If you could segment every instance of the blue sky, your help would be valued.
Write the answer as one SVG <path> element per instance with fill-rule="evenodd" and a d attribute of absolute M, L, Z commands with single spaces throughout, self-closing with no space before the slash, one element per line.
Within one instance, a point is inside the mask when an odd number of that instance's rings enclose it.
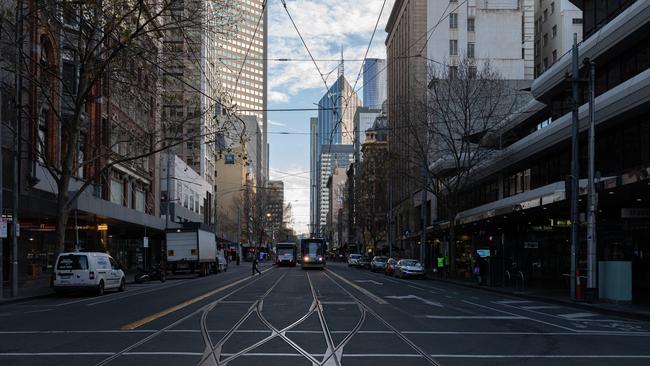
<path fill-rule="evenodd" d="M 297 25 L 315 59 L 332 60 L 316 62 L 324 75 L 336 69 L 342 48 L 344 57 L 350 60 L 363 58 L 384 0 L 287 0 L 288 9 Z M 317 115 L 317 111 L 301 111 L 297 112 L 269 112 L 270 174 L 272 179 L 279 179 L 285 181 L 285 202 L 292 202 L 295 228 L 299 232 L 306 232 L 309 219 L 309 118 Z M 272 109 L 289 108 L 312 108 L 325 92 L 325 84 L 311 60 L 296 62 L 269 61 L 268 107 Z M 308 60 L 308 55 L 279 0 L 268 0 L 269 20 L 268 58 L 286 58 Z M 385 58 L 384 42 L 386 35 L 384 28 L 394 1 L 387 0 L 368 56 Z M 345 61 L 345 74 L 350 83 L 354 85 L 362 62 Z M 336 70 L 325 77 L 328 87 L 335 81 L 336 75 Z M 356 87 L 361 97 L 363 81 L 360 77 Z M 277 132 L 289 132 L 285 135 Z"/>

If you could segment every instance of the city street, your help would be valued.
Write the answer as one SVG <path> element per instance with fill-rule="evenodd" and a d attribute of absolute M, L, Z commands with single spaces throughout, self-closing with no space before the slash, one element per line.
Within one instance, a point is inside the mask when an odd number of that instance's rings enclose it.
<path fill-rule="evenodd" d="M 109 293 L 102 297 L 78 296 L 49 297 L 0 306 L 0 365 L 218 365 L 386 365 L 398 363 L 402 365 L 547 365 L 551 363 L 569 365 L 647 365 L 650 360 L 650 324 L 591 313 L 567 307 L 513 298 L 485 291 L 465 288 L 429 280 L 401 280 L 331 262 L 325 271 L 262 266 L 263 276 L 250 277 L 250 262 L 223 273 L 203 278 L 190 278 L 130 286 L 125 293 Z"/>

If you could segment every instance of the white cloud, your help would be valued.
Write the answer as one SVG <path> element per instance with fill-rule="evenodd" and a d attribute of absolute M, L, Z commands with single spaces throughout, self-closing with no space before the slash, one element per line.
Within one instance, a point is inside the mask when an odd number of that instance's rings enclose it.
<path fill-rule="evenodd" d="M 267 122 L 269 125 L 282 127 L 286 127 L 287 125 L 285 123 L 269 120 L 267 120 Z"/>
<path fill-rule="evenodd" d="M 345 59 L 362 59 L 364 55 L 382 5 L 383 0 L 369 0 L 361 2 L 357 0 L 299 0 L 287 2 L 287 6 L 310 51 L 315 59 L 339 60 L 341 47 L 343 47 Z M 269 15 L 269 58 L 283 58 L 307 60 L 303 62 L 269 62 L 269 101 L 287 102 L 293 96 L 307 89 L 320 88 L 324 91 L 325 85 L 314 64 L 311 60 L 288 17 L 285 10 L 280 3 L 270 2 Z M 384 40 L 385 36 L 384 28 L 395 0 L 387 0 L 368 57 L 385 58 Z M 320 71 L 326 78 L 329 87 L 336 79 L 338 61 L 317 61 Z M 356 79 L 362 62 L 350 62 L 345 63 L 346 76 L 353 85 Z M 363 83 L 359 78 L 356 89 L 360 89 Z"/>

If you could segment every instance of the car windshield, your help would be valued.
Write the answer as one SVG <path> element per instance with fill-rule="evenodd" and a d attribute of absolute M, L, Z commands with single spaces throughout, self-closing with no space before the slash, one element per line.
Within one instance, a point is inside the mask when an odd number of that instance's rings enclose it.
<path fill-rule="evenodd" d="M 86 255 L 79 255 L 71 254 L 69 255 L 64 255 L 60 256 L 57 265 L 57 270 L 84 270 L 88 269 L 88 263 Z"/>
<path fill-rule="evenodd" d="M 405 266 L 421 266 L 421 265 L 418 261 L 414 260 L 404 260 L 403 262 L 402 260 L 402 265 Z"/>
<path fill-rule="evenodd" d="M 280 255 L 286 255 L 293 254 L 293 250 L 288 248 L 281 248 L 283 249 L 278 249 L 277 254 Z"/>
<path fill-rule="evenodd" d="M 374 260 L 376 262 L 385 262 L 389 259 L 386 257 L 375 257 Z"/>

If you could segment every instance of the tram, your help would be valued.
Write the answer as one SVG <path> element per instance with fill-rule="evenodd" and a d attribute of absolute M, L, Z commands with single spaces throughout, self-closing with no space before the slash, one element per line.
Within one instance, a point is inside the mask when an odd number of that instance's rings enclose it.
<path fill-rule="evenodd" d="M 283 265 L 296 266 L 297 252 L 297 245 L 293 242 L 282 242 L 277 244 L 276 245 L 276 263 L 278 266 Z"/>
<path fill-rule="evenodd" d="M 317 268 L 324 269 L 326 264 L 326 259 L 327 245 L 325 239 L 315 238 L 309 238 L 305 239 L 301 239 L 301 245 L 300 245 L 302 261 L 301 262 L 301 268 Z"/>

